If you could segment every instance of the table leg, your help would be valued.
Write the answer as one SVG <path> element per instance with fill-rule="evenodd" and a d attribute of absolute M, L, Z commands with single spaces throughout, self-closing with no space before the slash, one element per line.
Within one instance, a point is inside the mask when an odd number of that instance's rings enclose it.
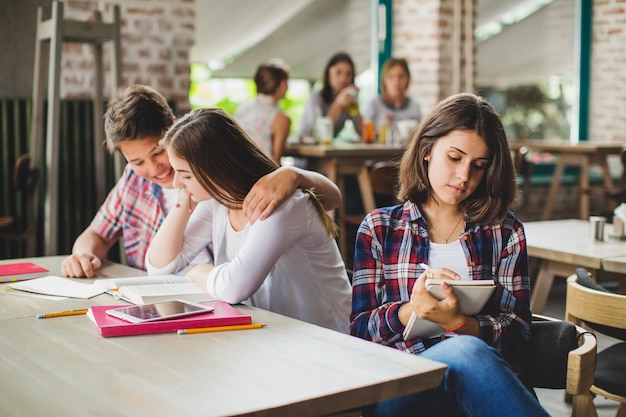
<path fill-rule="evenodd" d="M 552 208 L 558 192 L 562 180 L 565 164 L 563 160 L 559 157 L 554 173 L 553 178 L 553 182 L 550 188 L 548 196 L 542 214 L 542 220 L 549 220 Z"/>
<path fill-rule="evenodd" d="M 358 176 L 357 175 L 361 196 L 363 205 L 365 213 L 369 213 L 375 209 L 375 200 L 368 168 L 364 165 L 359 169 Z"/>
<path fill-rule="evenodd" d="M 556 276 L 566 278 L 575 272 L 577 265 L 573 265 L 567 263 L 548 260 L 541 260 L 537 258 L 540 262 L 540 268 L 533 286 L 532 287 L 530 306 L 533 313 L 541 314 L 546 306 L 553 283 Z M 596 272 L 596 269 L 588 268 L 590 270 Z"/>
<path fill-rule="evenodd" d="M 548 296 L 553 283 L 554 277 L 549 267 L 549 262 L 543 261 L 536 279 L 531 295 L 530 307 L 532 312 L 538 314 L 542 313 L 547 303 Z"/>

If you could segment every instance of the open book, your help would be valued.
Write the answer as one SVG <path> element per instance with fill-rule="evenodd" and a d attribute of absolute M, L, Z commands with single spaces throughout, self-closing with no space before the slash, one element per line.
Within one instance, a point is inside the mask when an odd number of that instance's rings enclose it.
<path fill-rule="evenodd" d="M 474 315 L 479 313 L 488 300 L 495 288 L 495 284 L 494 280 L 455 280 L 427 279 L 425 283 L 427 289 L 435 297 L 439 299 L 444 299 L 444 293 L 441 287 L 441 283 L 445 281 L 451 285 L 459 301 L 461 312 L 466 315 Z M 444 329 L 436 323 L 424 319 L 420 319 L 415 312 L 413 312 L 404 330 L 403 336 L 406 341 L 418 337 L 430 337 L 445 333 Z"/>
<path fill-rule="evenodd" d="M 94 281 L 93 285 L 100 288 L 104 291 L 126 301 L 140 305 L 183 298 L 195 301 L 209 301 L 209 294 L 204 290 L 190 278 L 184 276 L 170 275 L 161 275 L 159 276 L 152 276 L 121 278 L 98 279 Z"/>

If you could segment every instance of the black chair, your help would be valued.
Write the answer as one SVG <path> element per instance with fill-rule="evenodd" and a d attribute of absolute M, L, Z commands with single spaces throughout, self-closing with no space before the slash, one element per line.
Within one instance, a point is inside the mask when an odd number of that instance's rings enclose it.
<path fill-rule="evenodd" d="M 30 167 L 30 154 L 22 154 L 16 161 L 13 173 L 12 183 L 15 193 L 15 198 L 22 198 L 23 204 L 18 205 L 20 211 L 11 215 L 12 221 L 0 230 L 0 239 L 12 241 L 27 241 L 26 256 L 35 256 L 36 236 L 35 237 L 36 223 L 36 209 L 34 205 L 35 189 L 36 182 L 38 179 L 38 170 L 34 169 Z"/>

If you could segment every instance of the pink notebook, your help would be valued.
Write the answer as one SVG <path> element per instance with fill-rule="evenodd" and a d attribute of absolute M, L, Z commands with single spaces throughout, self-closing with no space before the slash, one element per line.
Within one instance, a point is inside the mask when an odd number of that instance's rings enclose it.
<path fill-rule="evenodd" d="M 87 314 L 97 327 L 101 336 L 106 337 L 135 335 L 159 333 L 172 332 L 182 329 L 250 324 L 252 323 L 252 316 L 243 314 L 226 302 L 217 301 L 201 303 L 214 307 L 213 311 L 208 313 L 184 318 L 144 323 L 132 323 L 107 315 L 105 310 L 122 307 L 121 305 L 111 306 L 92 306 Z"/>
<path fill-rule="evenodd" d="M 22 262 L 20 263 L 4 264 L 0 265 L 0 283 L 7 282 L 13 282 L 37 278 L 44 277 L 50 274 L 48 270 L 30 262 Z"/>

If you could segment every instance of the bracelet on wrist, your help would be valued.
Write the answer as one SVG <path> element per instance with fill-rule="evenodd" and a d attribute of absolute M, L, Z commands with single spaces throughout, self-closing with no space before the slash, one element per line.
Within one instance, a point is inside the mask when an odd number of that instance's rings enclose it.
<path fill-rule="evenodd" d="M 463 328 L 467 324 L 467 320 L 468 320 L 467 316 L 464 316 L 464 319 L 462 323 L 458 326 L 452 329 L 446 329 L 446 333 L 453 333 Z"/>
<path fill-rule="evenodd" d="M 194 206 L 193 205 L 193 201 L 190 194 L 188 194 L 189 204 L 189 206 L 188 211 L 190 215 L 193 211 Z M 177 202 L 175 206 L 176 208 L 180 208 L 181 206 L 179 202 Z M 178 201 L 180 201 L 180 194 L 181 190 L 179 190 L 179 194 Z"/>

